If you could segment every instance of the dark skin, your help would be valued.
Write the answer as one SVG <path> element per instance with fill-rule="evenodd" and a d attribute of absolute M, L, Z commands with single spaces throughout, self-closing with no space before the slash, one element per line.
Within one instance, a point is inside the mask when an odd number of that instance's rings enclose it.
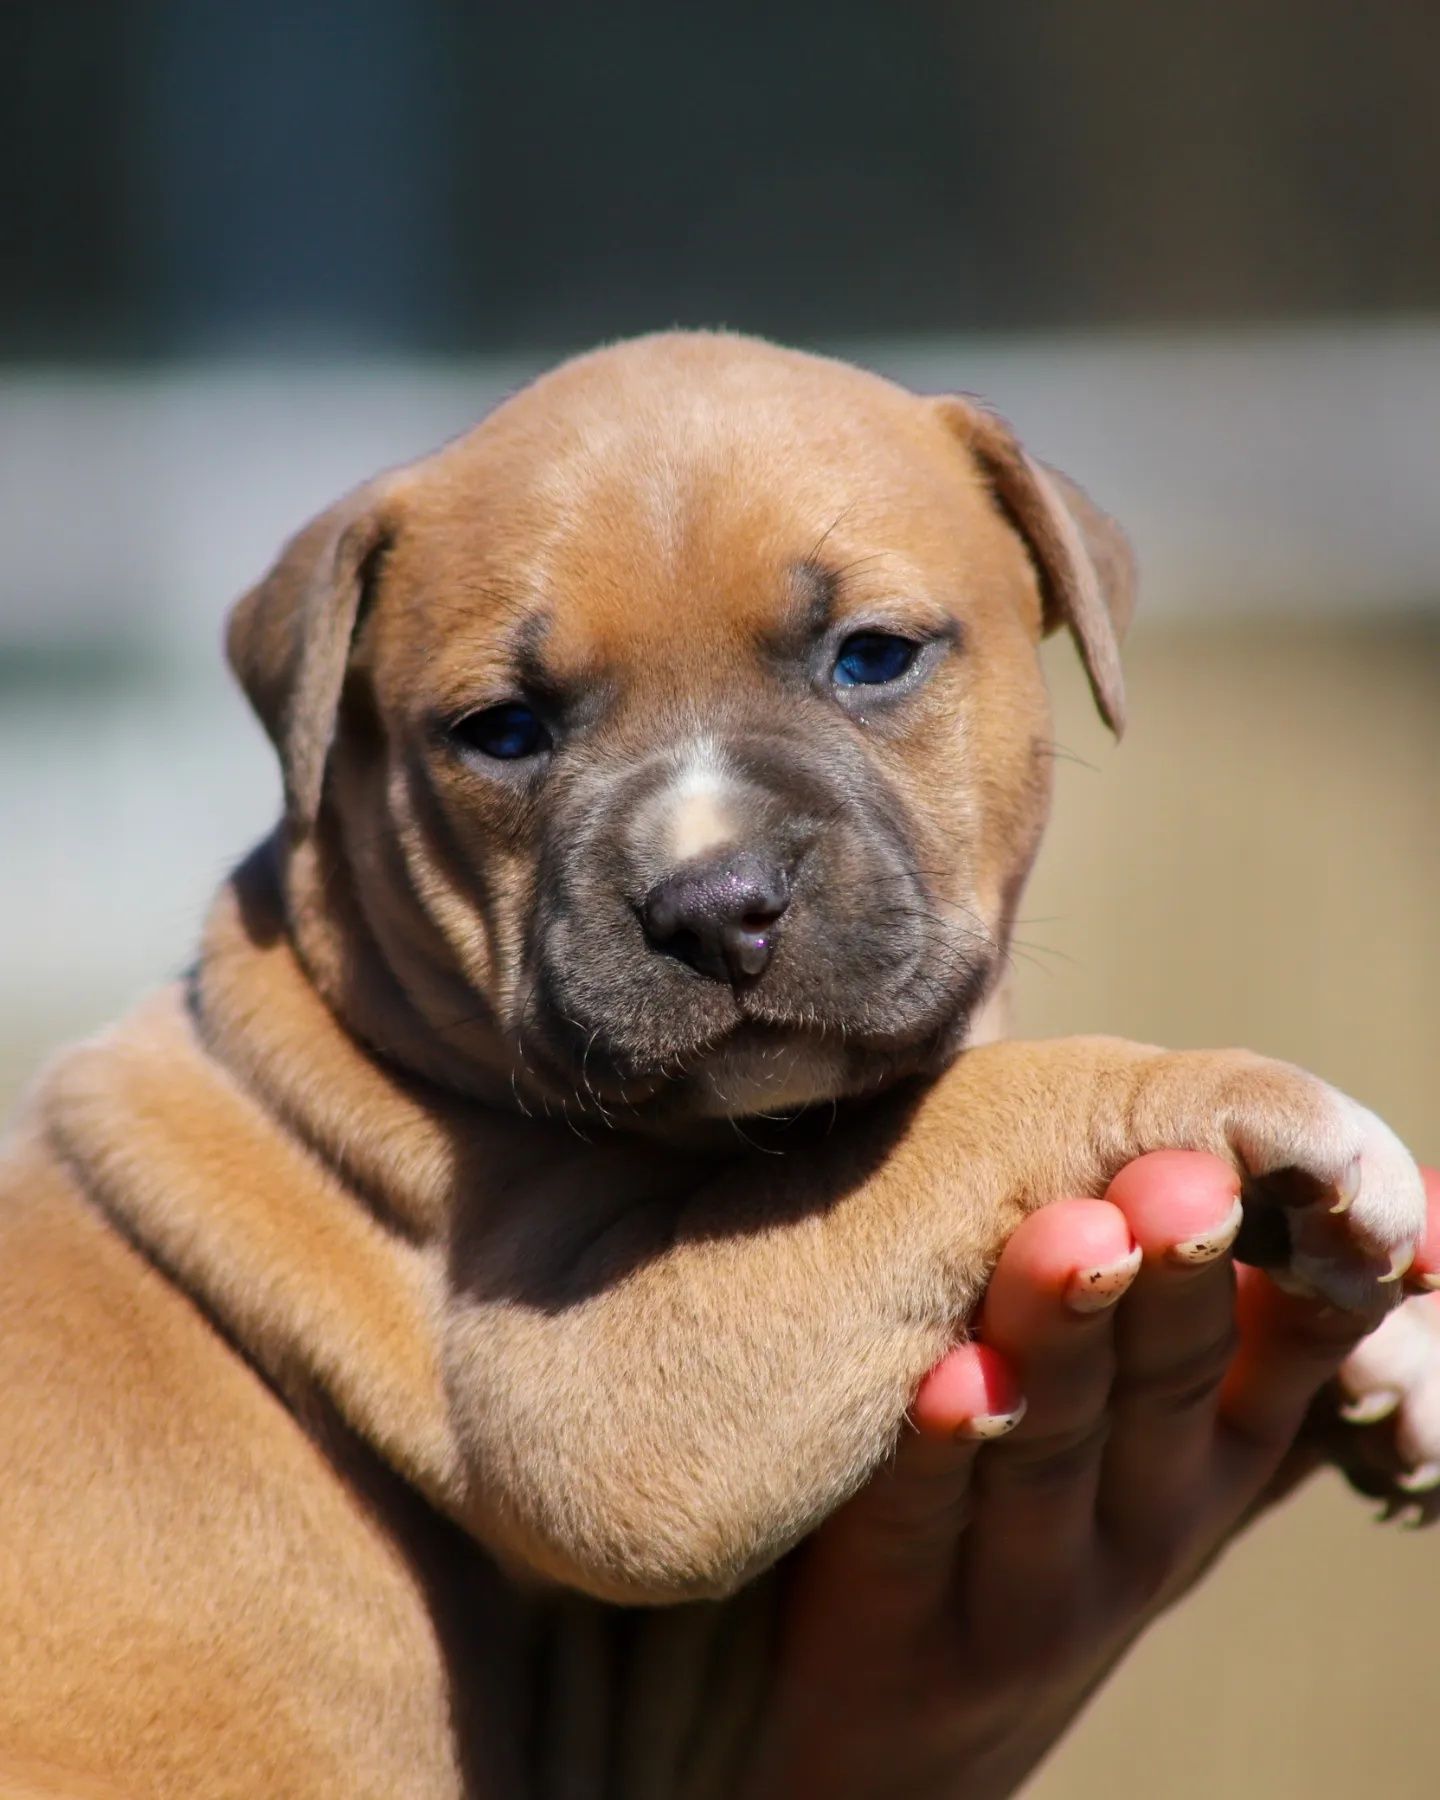
<path fill-rule="evenodd" d="M 787 1596 L 774 1700 L 749 1795 L 836 1800 L 950 1796 L 981 1800 L 1012 1794 L 1029 1777 L 1147 1625 L 1186 1591 L 1248 1522 L 1303 1480 L 1319 1459 L 1300 1439 L 1308 1409 L 1375 1321 L 1281 1292 L 1261 1271 L 1236 1265 L 1227 1246 L 1201 1260 L 1176 1246 L 1223 1241 L 1238 1188 L 1233 1170 L 1206 1154 L 1160 1151 L 1123 1169 L 1103 1200 L 1063 1200 L 1029 1215 L 1007 1245 L 990 1284 L 973 1341 L 958 1346 L 924 1381 L 895 1459 L 813 1537 L 795 1561 Z M 1407 1280 L 1412 1292 L 1440 1287 L 1440 1174 L 1426 1170 L 1431 1225 Z M 1111 1305 L 1081 1314 L 1067 1300 L 1077 1270 L 1126 1263 Z"/>

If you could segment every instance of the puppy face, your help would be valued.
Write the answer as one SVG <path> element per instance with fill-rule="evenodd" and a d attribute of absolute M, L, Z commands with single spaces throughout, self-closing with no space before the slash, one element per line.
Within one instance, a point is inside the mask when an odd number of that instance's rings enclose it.
<path fill-rule="evenodd" d="M 237 614 L 231 651 L 290 765 L 291 835 L 354 893 L 345 946 L 314 958 L 354 994 L 353 962 L 375 956 L 438 1041 L 530 1099 L 629 1120 L 774 1113 L 865 1090 L 946 1059 L 1001 975 L 1013 907 L 1038 842 L 1049 790 L 1047 705 L 1034 651 L 1047 611 L 1084 609 L 1064 584 L 1101 586 L 1080 520 L 994 421 L 957 403 L 925 402 L 859 371 L 727 337 L 679 336 L 628 344 L 569 365 L 509 402 L 467 438 L 360 495 L 296 546 Z M 1113 640 L 1087 652 L 1103 689 Z"/>

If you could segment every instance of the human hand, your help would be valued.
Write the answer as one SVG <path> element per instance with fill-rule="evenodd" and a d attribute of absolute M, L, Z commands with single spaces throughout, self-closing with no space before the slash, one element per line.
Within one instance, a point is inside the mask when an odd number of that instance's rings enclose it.
<path fill-rule="evenodd" d="M 957 1346 L 923 1382 L 895 1458 L 797 1552 L 786 1572 L 774 1688 L 750 1794 L 796 1796 L 994 1796 L 1012 1793 L 1044 1756 L 1145 1626 L 1191 1585 L 1247 1521 L 1288 1490 L 1320 1459 L 1304 1427 L 1311 1406 L 1376 1320 L 1281 1292 L 1261 1271 L 1236 1266 L 1229 1252 L 1239 1220 L 1235 1172 L 1209 1155 L 1161 1151 L 1128 1165 L 1101 1201 L 1062 1200 L 1027 1217 L 997 1264 L 972 1340 Z M 1440 1274 L 1440 1176 L 1427 1172 L 1431 1226 L 1409 1278 L 1418 1290 Z M 1354 1428 L 1383 1440 L 1383 1422 Z"/>

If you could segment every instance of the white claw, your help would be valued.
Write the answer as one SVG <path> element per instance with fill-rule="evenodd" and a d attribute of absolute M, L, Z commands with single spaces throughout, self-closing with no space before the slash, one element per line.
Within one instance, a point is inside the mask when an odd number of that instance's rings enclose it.
<path fill-rule="evenodd" d="M 1409 1269 L 1413 1263 L 1418 1246 L 1414 1242 L 1394 1248 L 1390 1253 L 1388 1273 L 1378 1278 L 1381 1284 L 1389 1284 L 1399 1281 Z"/>
<path fill-rule="evenodd" d="M 1440 1487 L 1440 1461 L 1431 1461 L 1396 1476 L 1396 1485 L 1407 1494 L 1417 1495 L 1429 1493 Z"/>
<path fill-rule="evenodd" d="M 1359 1426 L 1364 1426 L 1379 1422 L 1394 1413 L 1401 1403 L 1402 1395 L 1398 1390 L 1385 1390 L 1381 1389 L 1362 1396 L 1341 1406 L 1338 1414 L 1345 1422 Z"/>
<path fill-rule="evenodd" d="M 1357 1154 L 1348 1163 L 1338 1185 L 1339 1198 L 1330 1211 L 1336 1215 L 1342 1215 L 1348 1212 L 1359 1194 L 1362 1179 L 1363 1161 L 1361 1154 Z"/>

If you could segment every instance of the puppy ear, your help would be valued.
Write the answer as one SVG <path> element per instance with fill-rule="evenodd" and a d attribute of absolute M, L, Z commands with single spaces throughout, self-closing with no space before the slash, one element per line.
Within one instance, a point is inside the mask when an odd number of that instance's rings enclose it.
<path fill-rule="evenodd" d="M 287 820 L 298 834 L 311 829 L 318 817 L 327 758 L 333 741 L 350 650 L 372 597 L 393 529 L 389 495 L 383 483 L 371 483 L 353 492 L 305 527 L 288 542 L 268 574 L 236 603 L 227 621 L 226 649 L 229 662 L 279 755 L 282 768 Z"/>
<path fill-rule="evenodd" d="M 1119 646 L 1134 609 L 1136 574 L 1133 553 L 1121 528 L 1070 479 L 1027 455 L 1005 422 L 976 402 L 955 398 L 940 403 L 949 423 L 969 446 L 1001 506 L 1028 546 L 1040 577 L 1046 633 L 1066 624 L 1076 643 L 1101 715 L 1118 737 L 1124 729 L 1125 698 Z"/>

